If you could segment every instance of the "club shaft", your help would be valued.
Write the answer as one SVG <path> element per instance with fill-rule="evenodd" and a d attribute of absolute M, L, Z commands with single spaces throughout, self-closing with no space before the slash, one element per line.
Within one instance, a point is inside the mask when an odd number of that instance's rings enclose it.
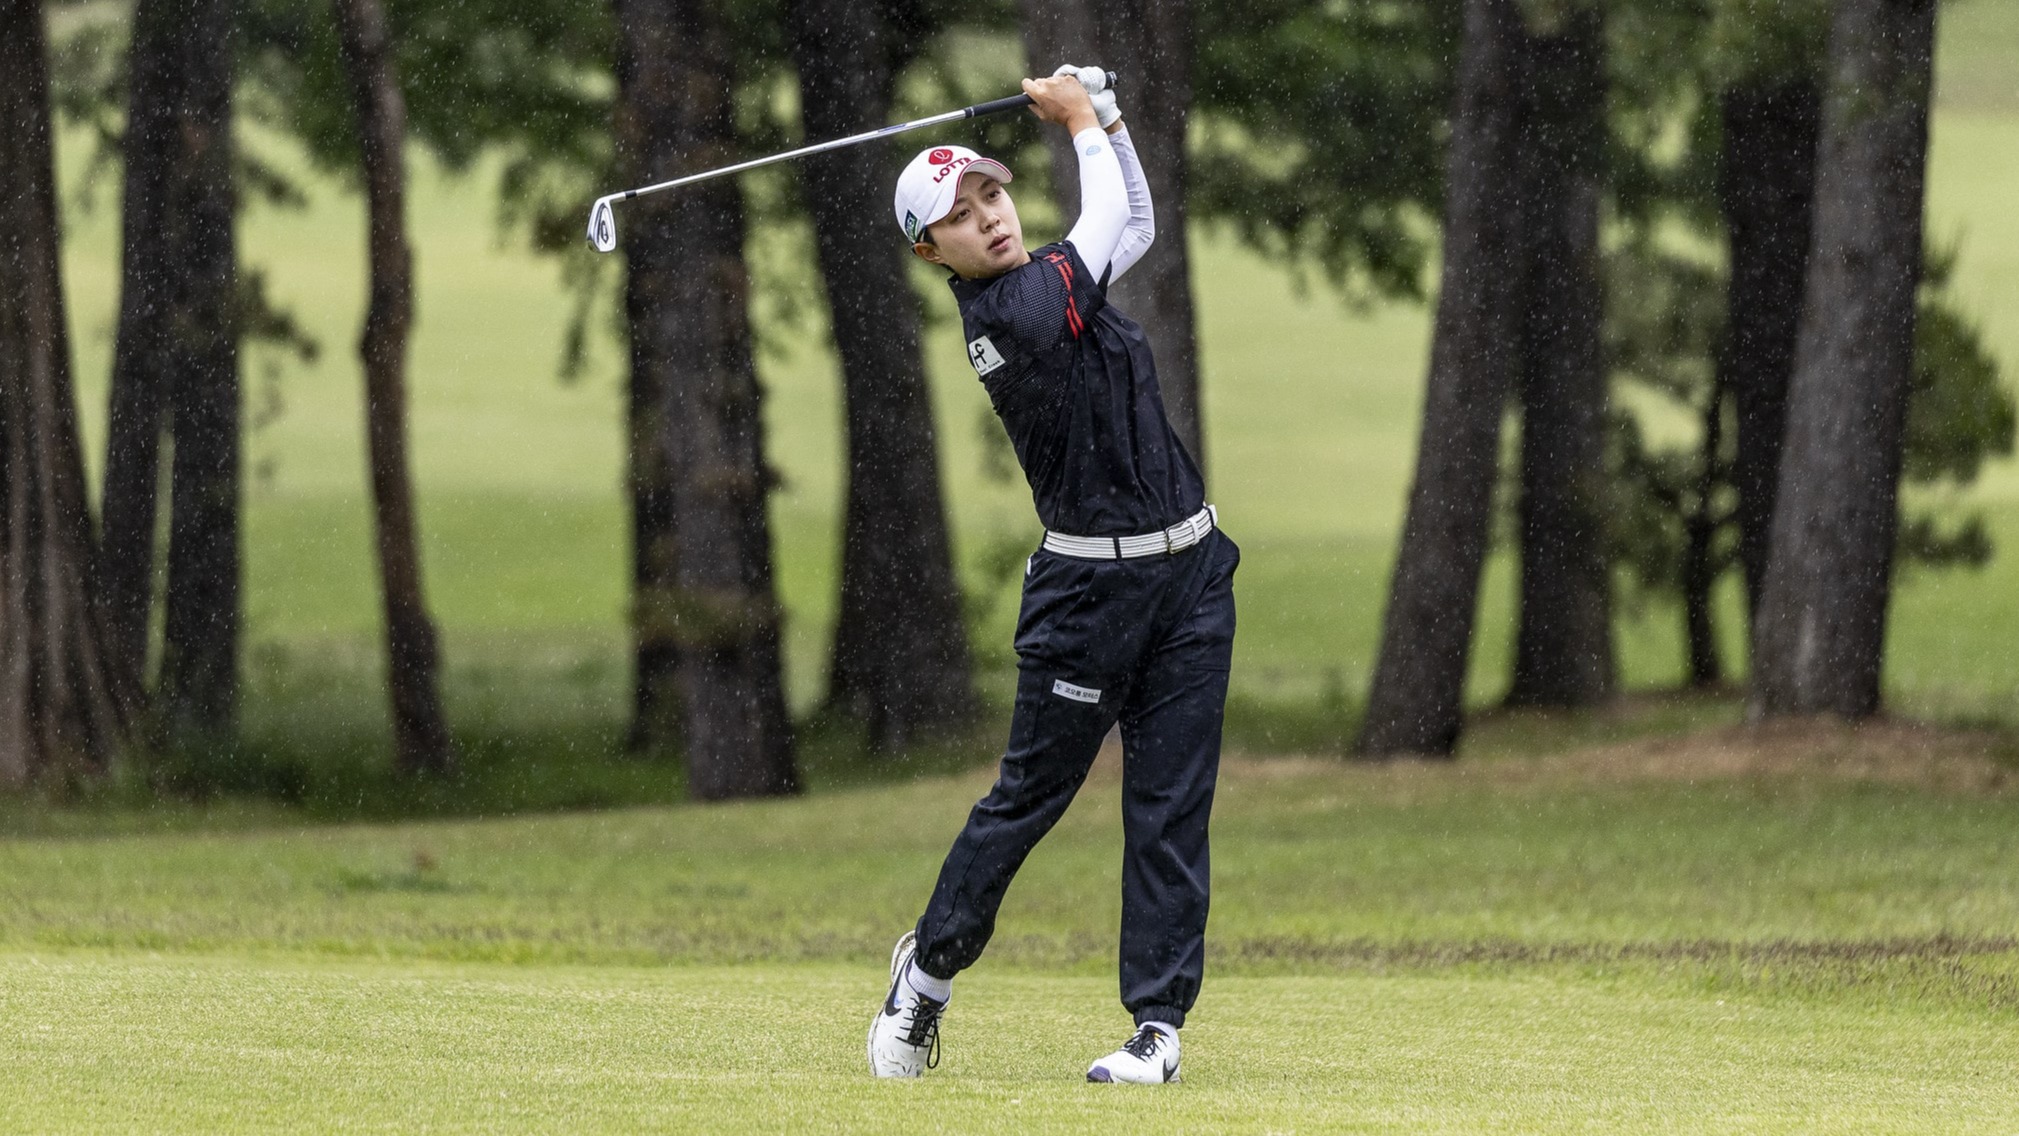
<path fill-rule="evenodd" d="M 1017 95 L 1008 98 L 966 107 L 934 115 L 739 163 L 611 195 L 610 200 L 623 201 L 669 189 L 748 171 L 777 163 L 954 121 L 986 115 L 1030 105 L 1032 101 L 1029 95 Z"/>

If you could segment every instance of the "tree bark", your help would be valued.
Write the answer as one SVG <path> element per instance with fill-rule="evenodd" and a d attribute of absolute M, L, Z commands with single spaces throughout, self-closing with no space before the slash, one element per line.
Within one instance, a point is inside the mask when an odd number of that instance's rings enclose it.
<path fill-rule="evenodd" d="M 774 594 L 766 497 L 772 479 L 762 460 L 760 393 L 751 352 L 742 196 L 733 182 L 721 181 L 634 202 L 627 220 L 627 311 L 631 332 L 634 443 L 654 451 L 632 465 L 666 481 L 637 487 L 643 494 L 664 493 L 633 515 L 660 508 L 664 528 L 650 533 L 637 553 L 642 577 L 633 614 L 640 659 L 671 657 L 671 681 L 655 689 L 651 715 L 636 722 L 633 734 L 650 750 L 679 744 L 688 762 L 690 790 L 699 800 L 786 793 L 798 785 L 780 669 L 781 613 Z M 616 0 L 619 158 L 627 177 L 638 181 L 725 164 L 734 158 L 732 85 L 722 66 L 731 56 L 718 9 L 701 0 Z"/>
<path fill-rule="evenodd" d="M 672 463 L 661 438 L 663 419 L 678 393 L 668 388 L 676 361 L 656 333 L 679 283 L 683 249 L 674 238 L 665 198 L 656 196 L 628 205 L 623 244 L 627 265 L 626 302 L 632 366 L 627 393 L 627 484 L 631 522 L 633 673 L 633 707 L 626 747 L 634 754 L 649 755 L 676 747 L 683 728 L 676 628 L 656 600 L 674 587 L 678 549 Z M 670 163 L 690 156 L 695 140 L 665 137 L 680 123 L 668 117 L 686 74 L 668 74 L 672 63 L 659 55 L 679 32 L 660 0 L 611 1 L 617 25 L 618 100 L 615 106 L 617 155 L 626 184 L 643 184 L 670 176 Z M 717 185 L 697 189 L 719 203 L 731 195 Z"/>
<path fill-rule="evenodd" d="M 1443 266 L 1417 463 L 1366 714 L 1356 748 L 1364 754 L 1450 756 L 1461 731 L 1466 672 L 1496 480 L 1501 424 L 1508 387 L 1518 364 L 1515 338 L 1520 257 L 1517 202 L 1522 19 L 1518 0 L 1467 0 L 1447 171 Z"/>
<path fill-rule="evenodd" d="M 1716 382 L 1700 414 L 1701 439 L 1695 483 L 1681 503 L 1684 530 L 1681 581 L 1689 686 L 1704 690 L 1722 685 L 1724 674 L 1717 641 L 1715 618 L 1715 585 L 1728 565 L 1717 554 L 1716 537 L 1722 522 L 1717 513 L 1717 491 L 1723 480 L 1726 389 Z"/>
<path fill-rule="evenodd" d="M 233 7 L 227 0 L 143 0 L 135 14 L 135 100 L 160 98 L 135 107 L 128 176 L 139 178 L 127 195 L 137 212 L 126 221 L 128 238 L 138 245 L 129 255 L 115 372 L 112 417 L 128 419 L 111 434 L 115 443 L 151 431 L 147 408 L 162 399 L 174 443 L 170 466 L 170 516 L 162 659 L 156 698 L 157 722 L 170 746 L 218 744 L 235 730 L 240 629 L 238 308 L 231 122 Z M 145 593 L 152 563 L 126 559 L 153 543 L 140 529 L 153 524 L 151 443 L 132 454 L 108 453 L 108 482 L 117 492 L 112 540 L 121 654 L 130 661 L 145 637 Z M 154 389 L 125 398 L 116 387 L 128 378 Z M 116 461 L 128 463 L 115 484 L 111 474 Z M 126 336 L 129 307 L 138 325 Z"/>
<path fill-rule="evenodd" d="M 368 243 L 371 279 L 368 306 L 359 349 L 366 381 L 366 422 L 387 654 L 387 679 L 397 769 L 409 775 L 446 773 L 455 767 L 455 755 L 438 694 L 437 633 L 426 608 L 407 454 L 405 368 L 413 314 L 412 258 L 404 224 L 406 114 L 390 51 L 385 13 L 378 0 L 333 0 L 344 62 L 356 111 L 369 219 Z"/>
<path fill-rule="evenodd" d="M 1806 78 L 1776 83 L 1761 81 L 1727 90 L 1720 99 L 1723 134 L 1717 195 L 1729 234 L 1730 277 L 1725 339 L 1719 357 L 1720 382 L 1734 395 L 1737 441 L 1732 477 L 1738 496 L 1739 544 L 1750 613 L 1757 611 L 1766 568 L 1769 531 L 1786 421 L 1788 383 L 1793 367 L 1809 254 L 1821 96 L 1814 81 Z"/>
<path fill-rule="evenodd" d="M 229 366 L 234 336 L 221 343 L 218 310 L 216 264 L 221 243 L 230 262 L 231 223 L 227 11 L 219 1 L 140 0 L 135 9 L 129 60 L 128 123 L 124 139 L 123 256 L 120 306 L 109 398 L 99 569 L 108 611 L 113 661 L 138 679 L 145 677 L 156 577 L 156 538 L 162 440 L 169 401 L 178 385 L 201 385 L 203 373 Z"/>
<path fill-rule="evenodd" d="M 1761 716 L 1825 712 L 1857 718 L 1877 711 L 1897 521 L 1897 495 L 1906 404 L 1912 376 L 1917 291 L 1922 263 L 1922 220 L 1935 13 L 1935 0 L 1843 0 L 1832 21 L 1823 126 L 1816 166 L 1815 211 L 1809 274 L 1789 395 L 1787 429 L 1771 530 L 1770 555 L 1754 632 L 1752 711 Z"/>
<path fill-rule="evenodd" d="M 1107 49 L 1097 28 L 1094 6 L 1069 0 L 1018 0 L 1022 40 L 1026 55 L 1026 69 L 1035 75 L 1046 75 L 1065 62 L 1085 66 L 1099 65 L 1115 69 L 1106 59 Z M 1070 139 L 1055 129 L 1042 132 L 1049 160 L 1054 199 L 1060 215 L 1060 233 L 1068 231 L 1080 212 L 1078 160 Z M 1118 85 L 1118 96 L 1126 89 Z"/>
<path fill-rule="evenodd" d="M 1607 373 L 1601 343 L 1603 315 L 1599 231 L 1607 143 L 1602 18 L 1596 5 L 1579 5 L 1561 16 L 1561 24 L 1524 35 L 1527 78 L 1520 91 L 1522 275 L 1517 392 L 1522 417 L 1519 513 L 1520 559 L 1519 618 L 1508 705 L 1578 707 L 1602 703 L 1613 693 L 1615 669 L 1610 620 L 1611 593 L 1605 535 L 1608 490 L 1604 465 Z"/>
<path fill-rule="evenodd" d="M 93 536 L 76 421 L 58 255 L 59 240 L 43 15 L 40 0 L 0 0 L 0 787 L 19 787 L 33 780 L 69 780 L 106 770 L 125 736 L 133 691 L 110 655 L 107 623 L 96 593 Z"/>
<path fill-rule="evenodd" d="M 848 466 L 838 610 L 829 672 L 828 705 L 865 720 L 873 747 L 900 748 L 915 736 L 969 723 L 979 709 L 942 498 L 931 396 L 921 358 L 919 308 L 906 274 L 907 253 L 886 222 L 890 156 L 876 147 L 853 147 L 807 158 L 801 171 L 842 372 L 847 426 Z M 899 63 L 908 46 L 887 5 L 846 0 L 796 0 L 791 7 L 793 51 L 798 71 L 804 132 L 809 141 L 860 133 L 886 123 Z"/>
<path fill-rule="evenodd" d="M 1120 75 L 1117 92 L 1153 197 L 1157 228 L 1156 248 L 1116 284 L 1110 298 L 1143 327 L 1155 351 L 1159 383 L 1170 422 L 1202 471 L 1206 469 L 1196 318 L 1190 283 L 1186 197 L 1193 24 L 1189 0 L 1095 0 L 1083 7 L 1066 0 L 1020 0 L 1025 48 L 1031 71 L 1044 75 L 1063 62 L 1102 66 Z M 1079 205 L 1078 161 L 1062 132 L 1048 131 L 1046 137 L 1061 216 L 1067 227 L 1077 216 Z"/>
<path fill-rule="evenodd" d="M 1186 151 L 1192 90 L 1193 20 L 1188 0 L 1096 0 L 1094 6 L 1109 67 L 1122 77 L 1118 85 L 1130 133 L 1140 156 L 1156 212 L 1157 247 L 1113 287 L 1111 298 L 1140 324 L 1155 348 L 1158 380 L 1169 421 L 1203 473 L 1207 470 L 1196 320 L 1190 278 Z"/>

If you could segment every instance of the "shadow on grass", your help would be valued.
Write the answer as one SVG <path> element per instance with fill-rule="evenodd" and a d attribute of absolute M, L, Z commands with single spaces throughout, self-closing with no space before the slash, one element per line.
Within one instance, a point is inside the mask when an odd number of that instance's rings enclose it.
<path fill-rule="evenodd" d="M 458 744 L 459 767 L 447 777 L 409 778 L 395 774 L 377 657 L 363 643 L 319 648 L 261 646 L 248 661 L 244 718 L 236 742 L 137 756 L 101 784 L 0 801 L 0 833 L 55 835 L 508 815 L 671 805 L 686 801 L 686 768 L 676 759 L 636 757 L 623 748 L 630 697 L 622 653 L 608 644 L 505 640 L 445 674 L 444 697 Z M 1464 760 L 1533 758 L 1583 747 L 1729 727 L 1742 719 L 1742 699 L 1735 691 L 1637 693 L 1599 710 L 1579 712 L 1480 710 L 1472 716 L 1459 756 Z M 818 711 L 798 724 L 799 763 L 804 791 L 823 793 L 993 768 L 1007 734 L 1007 699 L 987 698 L 981 718 L 966 729 L 891 752 L 870 749 L 860 722 Z M 1349 760 L 1361 710 L 1334 682 L 1314 700 L 1274 700 L 1237 690 L 1226 707 L 1225 748 L 1231 755 L 1290 755 Z M 991 672 L 978 683 L 985 693 L 1008 692 L 1007 675 Z"/>
<path fill-rule="evenodd" d="M 407 777 L 394 772 L 385 696 L 376 661 L 367 651 L 341 646 L 311 651 L 266 645 L 252 652 L 237 738 L 173 750 L 137 751 L 102 783 L 51 788 L 27 797 L 0 798 L 0 833 L 61 835 L 322 822 L 372 822 L 664 806 L 687 800 L 687 770 L 678 757 L 641 757 L 625 750 L 630 693 L 620 654 L 599 643 L 592 648 L 512 650 L 508 643 L 487 662 L 451 667 L 444 674 L 443 697 L 457 745 L 458 768 L 447 776 Z M 995 762 L 1007 724 L 1007 706 L 989 702 L 973 727 L 892 752 L 873 751 L 859 722 L 817 713 L 797 725 L 798 758 L 805 791 L 824 792 L 961 772 Z"/>
<path fill-rule="evenodd" d="M 388 821 L 670 805 L 686 801 L 686 768 L 676 757 L 641 758 L 624 749 L 630 695 L 621 653 L 605 646 L 536 649 L 509 643 L 487 653 L 489 661 L 448 668 L 442 691 L 458 747 L 458 769 L 448 776 L 407 778 L 393 772 L 383 689 L 375 658 L 363 646 L 310 650 L 264 645 L 249 660 L 244 719 L 236 742 L 140 755 L 109 782 L 49 803 L 74 814 L 153 813 L 163 825 L 227 823 L 229 814 L 324 822 Z M 860 721 L 818 710 L 796 724 L 798 760 L 804 792 L 823 793 L 993 768 L 1009 730 L 1008 675 L 982 675 L 983 711 L 971 726 L 890 751 L 872 749 Z M 1343 754 L 1358 717 L 1340 700 L 1314 706 L 1235 697 L 1228 707 L 1227 748 L 1235 752 Z"/>
<path fill-rule="evenodd" d="M 1602 707 L 1577 710 L 1478 708 L 1469 713 L 1457 756 L 1461 759 L 1481 757 L 1535 757 L 1589 745 L 1613 743 L 1660 735 L 1678 735 L 1739 722 L 1743 716 L 1743 693 L 1732 689 L 1633 691 Z M 1291 754 L 1354 760 L 1353 745 L 1362 723 L 1364 707 L 1332 689 L 1313 701 L 1274 701 L 1236 692 L 1228 700 L 1225 729 L 1226 749 L 1235 752 L 1265 755 Z"/>

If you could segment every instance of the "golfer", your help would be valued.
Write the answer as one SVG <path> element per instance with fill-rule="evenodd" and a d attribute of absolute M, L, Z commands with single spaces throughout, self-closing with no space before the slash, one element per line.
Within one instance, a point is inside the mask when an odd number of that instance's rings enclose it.
<path fill-rule="evenodd" d="M 1068 807 L 1111 728 L 1119 721 L 1123 746 L 1123 883 L 1119 993 L 1137 1028 L 1132 1038 L 1086 1070 L 1090 1082 L 1164 1083 L 1179 1078 L 1179 1032 L 1201 986 L 1209 892 L 1208 836 L 1235 619 L 1232 583 L 1240 552 L 1218 529 L 1197 467 L 1166 420 L 1150 346 L 1138 324 L 1107 302 L 1106 290 L 1149 250 L 1154 232 L 1150 193 L 1104 72 L 1066 67 L 1050 78 L 1023 81 L 1038 117 L 1069 132 L 1079 164 L 1082 215 L 1064 241 L 1027 251 L 1003 165 L 958 145 L 922 150 L 898 177 L 894 213 L 918 257 L 949 269 L 971 362 L 1013 444 L 1047 534 L 1028 564 L 1015 639 L 1020 671 L 1010 735 L 997 780 L 953 843 L 923 916 L 895 945 L 888 996 L 871 1026 L 867 1051 L 875 1075 L 913 1077 L 937 1063 L 939 1028 L 954 978 L 982 956 L 1006 890 L 1026 857 Z"/>

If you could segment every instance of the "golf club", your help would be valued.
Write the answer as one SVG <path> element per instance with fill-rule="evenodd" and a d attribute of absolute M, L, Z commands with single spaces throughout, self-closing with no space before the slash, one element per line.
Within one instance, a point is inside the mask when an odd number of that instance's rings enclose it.
<path fill-rule="evenodd" d="M 1033 101 L 1027 93 L 973 105 L 939 114 L 686 176 L 655 184 L 605 195 L 593 203 L 585 237 L 598 252 L 607 253 L 617 248 L 613 206 L 617 202 L 762 167 L 787 160 L 824 152 L 949 122 L 986 116 L 1031 105 Z M 1114 72 L 1106 72 L 1107 86 L 1112 87 L 1118 79 Z"/>

